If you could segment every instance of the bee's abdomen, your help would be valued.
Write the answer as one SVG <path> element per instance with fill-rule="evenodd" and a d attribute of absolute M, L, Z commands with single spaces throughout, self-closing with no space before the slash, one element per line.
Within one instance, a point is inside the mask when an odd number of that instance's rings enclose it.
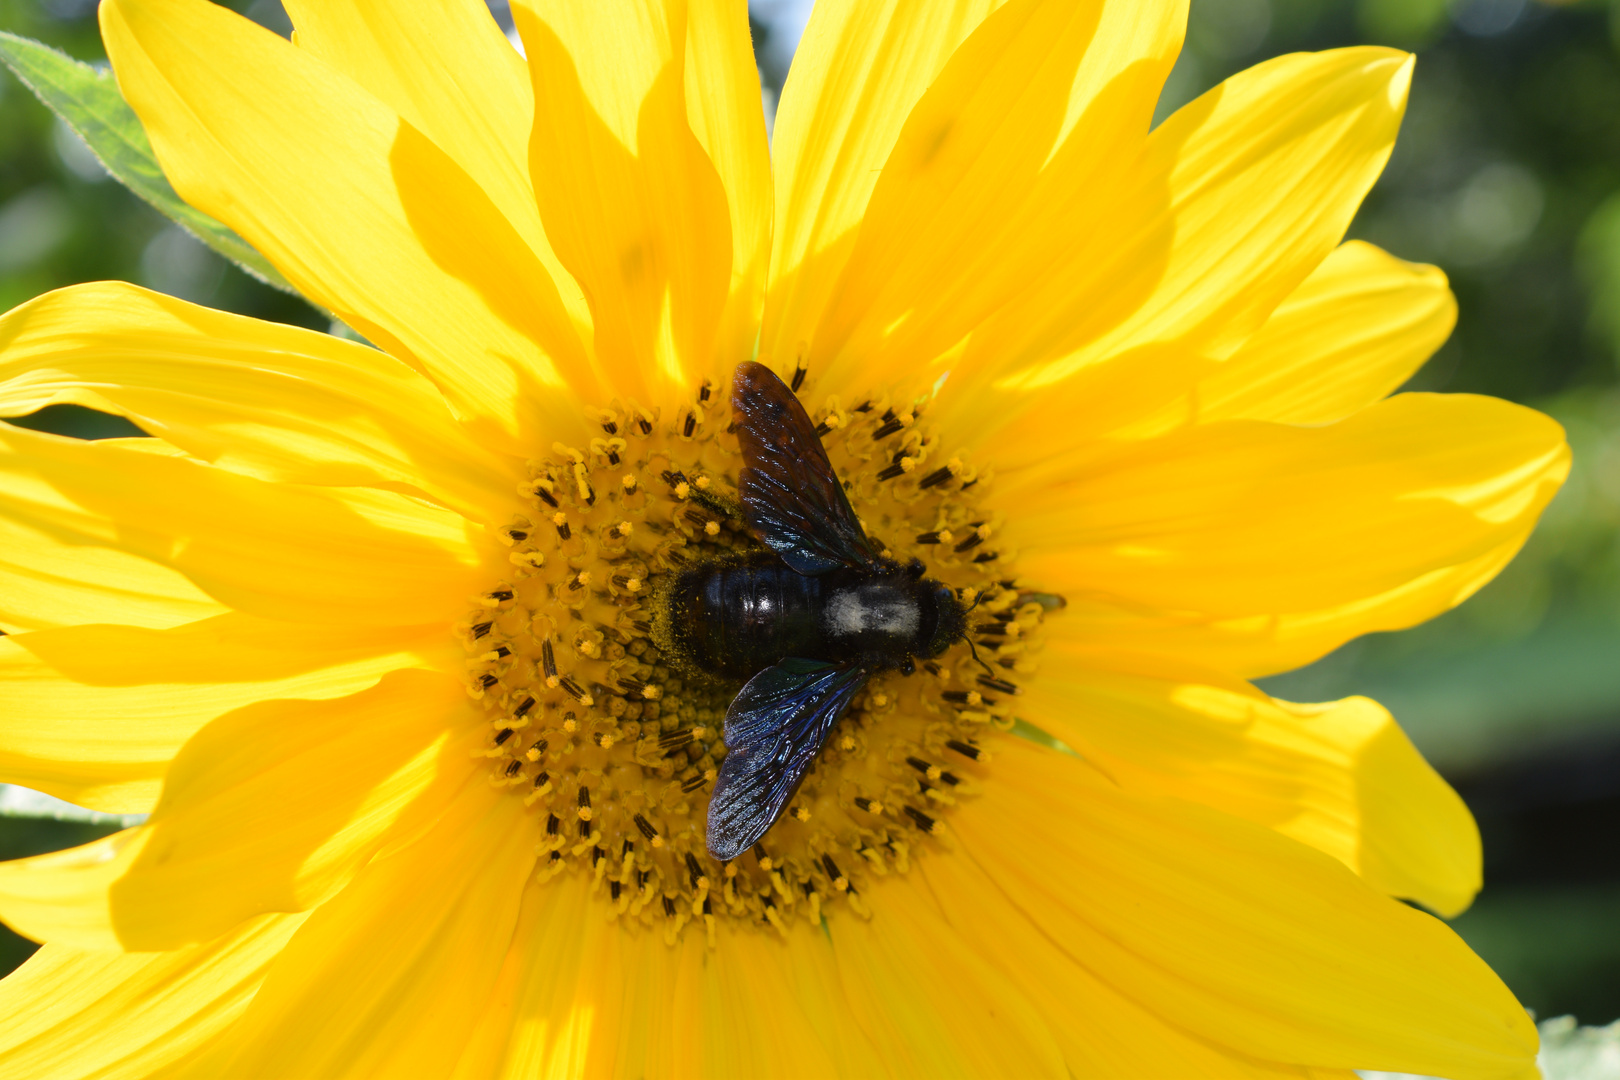
<path fill-rule="evenodd" d="M 773 555 L 761 555 L 745 560 L 701 567 L 684 573 L 675 586 L 671 613 L 671 629 L 684 658 L 701 670 L 742 680 L 788 656 L 819 658 L 826 647 L 821 626 L 822 581 L 796 573 Z"/>

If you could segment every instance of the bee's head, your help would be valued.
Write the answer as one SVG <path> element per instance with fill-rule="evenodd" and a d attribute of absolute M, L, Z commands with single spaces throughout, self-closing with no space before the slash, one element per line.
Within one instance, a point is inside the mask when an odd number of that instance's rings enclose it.
<path fill-rule="evenodd" d="M 937 581 L 925 580 L 919 583 L 919 591 L 925 594 L 934 613 L 933 627 L 927 634 L 922 656 L 933 657 L 941 654 L 953 644 L 966 636 L 966 608 L 949 587 Z"/>

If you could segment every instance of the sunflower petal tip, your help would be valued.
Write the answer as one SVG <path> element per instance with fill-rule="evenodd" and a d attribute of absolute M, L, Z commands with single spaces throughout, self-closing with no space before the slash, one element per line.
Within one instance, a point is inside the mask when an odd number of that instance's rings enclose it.
<path fill-rule="evenodd" d="M 1397 110 L 1404 109 L 1410 87 L 1416 60 L 1415 54 L 1407 53 L 1387 85 L 1388 102 L 1391 108 Z"/>

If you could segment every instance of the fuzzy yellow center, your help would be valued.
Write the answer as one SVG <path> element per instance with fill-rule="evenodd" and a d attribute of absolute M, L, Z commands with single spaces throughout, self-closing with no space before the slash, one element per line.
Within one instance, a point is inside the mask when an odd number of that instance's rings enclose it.
<path fill-rule="evenodd" d="M 1022 590 L 995 539 L 998 522 L 976 508 L 990 478 L 935 445 L 916 409 L 875 399 L 846 408 L 834 397 L 810 415 L 867 533 L 897 562 L 921 558 L 929 576 L 952 586 L 973 608 L 966 626 L 982 664 L 963 641 L 907 677 L 894 670 L 874 676 L 840 719 L 783 816 L 749 854 L 723 865 L 708 855 L 704 840 L 708 799 L 726 751 L 722 736 L 727 707 L 739 686 L 684 674 L 675 644 L 654 632 L 658 605 L 674 575 L 727 555 L 760 549 L 733 508 L 740 457 L 724 396 L 707 385 L 670 418 L 632 405 L 600 412 L 601 437 L 530 462 L 529 509 L 504 529 L 512 570 L 456 629 L 469 650 L 469 691 L 488 711 L 492 782 L 509 786 L 534 814 L 543 879 L 571 870 L 590 874 L 616 917 L 659 928 L 671 942 L 695 919 L 712 935 L 721 916 L 782 929 L 799 917 L 818 924 L 825 906 L 840 902 L 865 915 L 860 889 L 871 876 L 905 872 L 922 845 L 947 842 L 944 818 L 986 778 L 989 754 L 979 743 L 986 724 L 1010 728 L 1009 700 L 1027 675 L 1048 597 Z"/>

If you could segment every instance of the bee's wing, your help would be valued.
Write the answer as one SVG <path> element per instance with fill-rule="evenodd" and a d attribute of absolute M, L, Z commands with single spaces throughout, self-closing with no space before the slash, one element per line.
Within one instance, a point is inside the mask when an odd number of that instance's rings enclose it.
<path fill-rule="evenodd" d="M 808 415 L 790 389 L 768 367 L 747 361 L 736 368 L 732 399 L 744 462 L 738 485 L 746 522 L 755 535 L 801 575 L 819 575 L 841 567 L 870 567 L 878 557 L 853 511 Z"/>
<path fill-rule="evenodd" d="M 838 717 L 869 676 L 869 670 L 858 664 L 836 665 L 790 657 L 754 676 L 732 702 L 725 721 L 724 738 L 727 748 L 709 804 L 706 847 L 714 857 L 725 862 L 745 852 L 760 839 L 783 812 Z"/>

